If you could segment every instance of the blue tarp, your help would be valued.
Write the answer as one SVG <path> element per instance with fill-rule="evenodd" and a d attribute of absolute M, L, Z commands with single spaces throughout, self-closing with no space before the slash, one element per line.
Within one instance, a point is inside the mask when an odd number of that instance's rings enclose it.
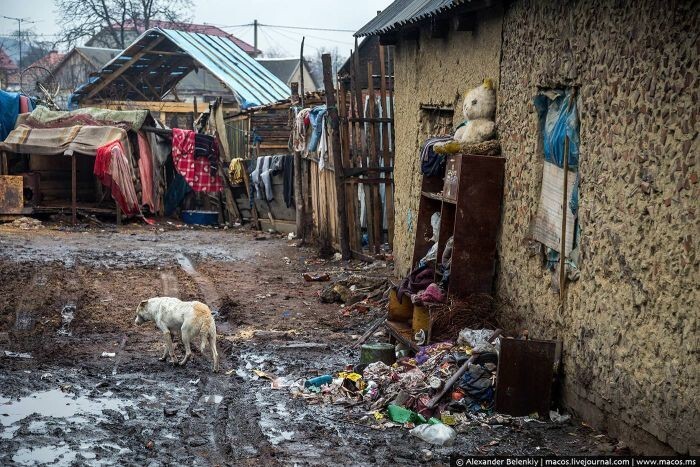
<path fill-rule="evenodd" d="M 0 141 L 4 141 L 10 132 L 14 129 L 17 118 L 19 114 L 19 106 L 20 94 L 6 91 L 0 90 Z"/>
<path fill-rule="evenodd" d="M 579 160 L 579 122 L 576 101 L 572 91 L 573 90 L 554 90 L 541 93 L 534 97 L 534 104 L 538 113 L 543 137 L 545 160 L 563 168 L 564 137 L 568 135 L 569 139 L 569 157 L 568 166 L 570 171 L 577 171 Z"/>

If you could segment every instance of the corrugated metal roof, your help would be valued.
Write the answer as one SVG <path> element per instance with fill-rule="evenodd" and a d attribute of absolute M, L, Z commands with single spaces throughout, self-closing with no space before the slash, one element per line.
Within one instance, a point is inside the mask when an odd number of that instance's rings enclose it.
<path fill-rule="evenodd" d="M 422 20 L 445 12 L 461 4 L 470 2 L 472 0 L 396 0 L 354 34 L 357 36 L 380 35 L 391 31 L 407 24 L 418 22 Z"/>
<path fill-rule="evenodd" d="M 143 33 L 125 50 L 101 68 L 97 76 L 74 92 L 78 101 L 91 94 L 113 99 L 118 98 L 140 100 L 145 96 L 158 100 L 166 95 L 194 68 L 204 68 L 222 82 L 236 96 L 242 107 L 264 104 L 286 98 L 290 92 L 286 85 L 227 38 L 191 32 L 154 28 Z M 121 75 L 99 92 L 94 92 L 116 72 Z M 138 59 L 133 61 L 138 54 Z"/>

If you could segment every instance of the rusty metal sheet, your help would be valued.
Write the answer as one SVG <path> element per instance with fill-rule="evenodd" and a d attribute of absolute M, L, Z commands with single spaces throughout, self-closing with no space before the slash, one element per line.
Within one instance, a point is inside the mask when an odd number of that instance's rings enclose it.
<path fill-rule="evenodd" d="M 556 341 L 538 340 L 501 339 L 501 347 L 497 374 L 496 407 L 497 412 L 517 416 L 524 416 L 536 412 L 545 417 L 549 415 L 556 349 Z"/>
<path fill-rule="evenodd" d="M 14 176 L 4 175 L 0 177 L 0 214 L 22 214 L 24 210 L 23 187 L 23 176 Z"/>

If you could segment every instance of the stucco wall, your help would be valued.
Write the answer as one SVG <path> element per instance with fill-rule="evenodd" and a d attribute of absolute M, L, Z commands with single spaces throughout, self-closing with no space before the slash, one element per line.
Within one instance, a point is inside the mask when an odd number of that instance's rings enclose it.
<path fill-rule="evenodd" d="M 486 78 L 498 79 L 501 38 L 502 11 L 500 7 L 480 12 L 478 29 L 473 32 L 451 31 L 446 39 L 430 39 L 426 31 L 422 30 L 418 40 L 402 40 L 395 48 L 395 142 L 396 146 L 395 165 L 395 225 L 394 248 L 397 272 L 406 273 L 410 267 L 413 246 L 415 221 L 419 204 L 421 178 L 418 152 L 422 137 L 420 104 L 449 104 L 455 107 L 454 121 L 459 124 L 463 119 L 461 112 L 462 100 L 466 91 L 478 85 Z"/>
<path fill-rule="evenodd" d="M 699 244 L 700 186 L 698 182 L 700 107 L 698 8 L 689 1 L 515 1 L 505 12 L 503 27 L 503 50 L 497 122 L 507 164 L 503 224 L 499 250 L 498 292 L 501 318 L 515 327 L 527 328 L 532 336 L 563 339 L 564 396 L 567 403 L 591 422 L 646 452 L 699 452 L 700 429 L 700 373 L 697 324 L 700 307 Z M 562 84 L 580 85 L 581 153 L 580 221 L 582 229 L 581 280 L 570 284 L 565 307 L 560 310 L 558 296 L 549 289 L 550 278 L 539 258 L 528 254 L 525 238 L 538 203 L 543 162 L 538 149 L 538 129 L 532 98 L 538 87 Z"/>

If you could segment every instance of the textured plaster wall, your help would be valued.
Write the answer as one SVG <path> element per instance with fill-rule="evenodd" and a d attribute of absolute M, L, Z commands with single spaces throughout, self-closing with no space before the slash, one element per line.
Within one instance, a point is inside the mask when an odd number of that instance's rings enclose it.
<path fill-rule="evenodd" d="M 499 250 L 498 291 L 501 318 L 513 326 L 528 329 L 531 336 L 563 339 L 564 396 L 567 403 L 591 422 L 646 452 L 700 452 L 700 377 L 698 323 L 700 304 L 699 246 L 700 185 L 697 180 L 700 169 L 698 135 L 700 128 L 699 5 L 691 1 L 534 1 L 516 1 L 505 11 L 497 122 L 507 164 L 503 224 Z M 553 86 L 569 83 L 580 87 L 581 151 L 580 221 L 582 229 L 581 279 L 569 285 L 565 308 L 560 309 L 558 296 L 549 289 L 550 274 L 543 269 L 539 257 L 528 253 L 526 238 L 530 221 L 535 215 L 540 189 L 542 162 L 538 146 L 538 129 L 532 98 L 539 86 Z"/>
<path fill-rule="evenodd" d="M 455 125 L 463 120 L 461 109 L 463 97 L 466 91 L 480 84 L 484 78 L 491 78 L 498 82 L 501 39 L 502 9 L 498 7 L 479 12 L 479 25 L 475 32 L 451 31 L 446 39 L 429 38 L 426 30 L 421 30 L 418 40 L 402 40 L 395 48 L 395 125 L 396 129 L 395 140 L 396 147 L 395 164 L 395 225 L 394 248 L 397 272 L 406 273 L 410 267 L 420 192 L 421 178 L 418 151 L 426 130 L 421 121 L 420 104 L 448 104 L 459 110 L 454 115 Z"/>

